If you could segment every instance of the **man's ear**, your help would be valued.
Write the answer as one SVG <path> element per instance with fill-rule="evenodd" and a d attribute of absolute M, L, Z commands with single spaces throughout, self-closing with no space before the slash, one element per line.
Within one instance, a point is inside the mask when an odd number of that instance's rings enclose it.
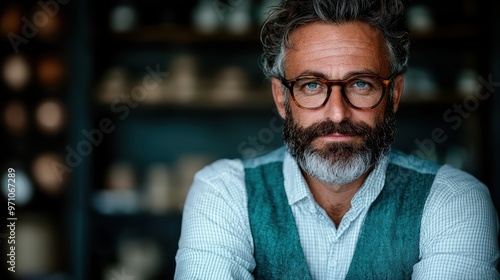
<path fill-rule="evenodd" d="M 275 104 L 280 115 L 284 120 L 286 115 L 285 112 L 285 96 L 283 90 L 283 86 L 281 82 L 278 78 L 273 78 L 271 79 L 272 85 L 272 92 Z"/>
<path fill-rule="evenodd" d="M 402 74 L 395 77 L 393 83 L 394 83 L 393 94 L 393 108 L 394 112 L 397 112 L 401 98 L 403 93 L 404 87 L 404 78 L 403 74 Z"/>

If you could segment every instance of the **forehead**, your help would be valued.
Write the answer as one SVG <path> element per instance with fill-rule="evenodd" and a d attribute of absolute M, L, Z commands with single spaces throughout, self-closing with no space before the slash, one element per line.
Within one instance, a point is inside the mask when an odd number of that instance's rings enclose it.
<path fill-rule="evenodd" d="M 364 23 L 355 21 L 341 24 L 333 24 L 320 22 L 312 23 L 302 26 L 292 32 L 290 36 L 290 47 L 287 48 L 285 54 L 285 72 L 288 79 L 299 75 L 310 74 L 310 72 L 321 73 L 328 79 L 342 79 L 350 73 L 357 72 L 372 72 L 381 76 L 389 76 L 389 58 L 384 38 L 378 30 Z"/>

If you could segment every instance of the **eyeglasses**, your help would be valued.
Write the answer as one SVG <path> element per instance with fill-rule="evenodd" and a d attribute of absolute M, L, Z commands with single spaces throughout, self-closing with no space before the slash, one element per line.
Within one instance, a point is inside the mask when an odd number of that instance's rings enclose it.
<path fill-rule="evenodd" d="M 373 74 L 362 74 L 355 75 L 343 80 L 328 80 L 314 76 L 302 76 L 291 80 L 281 79 L 282 83 L 289 91 L 295 104 L 302 109 L 317 109 L 325 106 L 332 92 L 332 86 L 337 85 L 341 86 L 341 94 L 350 106 L 357 109 L 372 109 L 376 107 L 380 104 L 391 81 L 392 75 L 389 79 L 385 79 Z"/>

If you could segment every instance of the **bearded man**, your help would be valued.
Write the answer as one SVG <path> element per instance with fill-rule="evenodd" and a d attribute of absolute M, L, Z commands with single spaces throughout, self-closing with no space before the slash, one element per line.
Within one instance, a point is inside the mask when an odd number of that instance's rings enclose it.
<path fill-rule="evenodd" d="M 496 268 L 499 256 L 497 215 L 486 186 L 470 175 L 449 166 L 441 166 L 391 149 L 396 124 L 395 116 L 403 91 L 409 51 L 409 36 L 405 26 L 403 4 L 396 0 L 284 0 L 270 15 L 263 27 L 261 36 L 264 47 L 263 66 L 265 74 L 272 82 L 272 91 L 276 106 L 285 123 L 283 135 L 285 147 L 251 160 L 219 160 L 197 173 L 184 207 L 182 231 L 177 255 L 176 279 L 500 279 Z"/>

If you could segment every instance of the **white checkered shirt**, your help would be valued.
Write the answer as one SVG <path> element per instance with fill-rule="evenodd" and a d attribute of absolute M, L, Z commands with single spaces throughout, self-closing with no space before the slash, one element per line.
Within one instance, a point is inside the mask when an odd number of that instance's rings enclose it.
<path fill-rule="evenodd" d="M 487 187 L 468 174 L 446 165 L 439 169 L 425 205 L 421 223 L 420 246 L 420 261 L 414 265 L 412 279 L 482 279 L 500 279 L 496 268 L 499 256 L 497 214 L 490 197 Z M 181 238 L 176 258 L 177 265 L 175 279 L 253 279 L 252 272 L 255 267 L 253 243 L 248 216 L 244 169 L 241 160 L 219 160 L 198 172 L 191 188 L 184 207 Z M 295 219 L 302 247 L 313 279 L 344 279 L 347 274 L 363 221 L 371 204 L 383 188 L 388 162 L 411 169 L 420 168 L 419 159 L 392 151 L 390 156 L 383 159 L 370 174 L 351 202 L 351 209 L 345 214 L 338 229 L 325 212 L 315 201 L 295 160 L 287 152 L 283 161 L 284 184 L 289 204 Z"/>

